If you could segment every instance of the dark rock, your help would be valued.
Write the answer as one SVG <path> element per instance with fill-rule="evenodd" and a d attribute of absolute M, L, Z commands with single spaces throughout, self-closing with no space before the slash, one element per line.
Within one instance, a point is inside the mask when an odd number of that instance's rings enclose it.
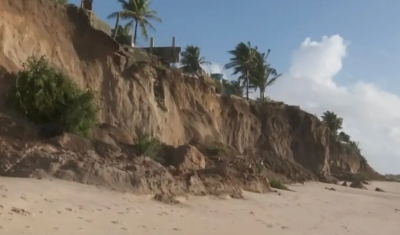
<path fill-rule="evenodd" d="M 347 187 L 348 186 L 346 181 L 345 181 L 340 185 Z"/>
<path fill-rule="evenodd" d="M 385 191 L 379 188 L 375 188 L 375 191 L 380 192 L 385 192 Z"/>
<path fill-rule="evenodd" d="M 350 187 L 354 188 L 363 189 L 367 189 L 361 181 L 357 180 L 355 181 L 353 181 L 350 185 Z"/>
<path fill-rule="evenodd" d="M 47 123 L 49 124 L 44 124 L 39 127 L 39 130 L 38 135 L 45 138 L 50 138 L 58 136 L 63 134 L 64 132 L 64 130 L 62 126 L 58 124 L 54 123 Z"/>
<path fill-rule="evenodd" d="M 325 189 L 332 191 L 336 191 L 336 189 L 334 188 L 330 188 L 326 187 Z"/>

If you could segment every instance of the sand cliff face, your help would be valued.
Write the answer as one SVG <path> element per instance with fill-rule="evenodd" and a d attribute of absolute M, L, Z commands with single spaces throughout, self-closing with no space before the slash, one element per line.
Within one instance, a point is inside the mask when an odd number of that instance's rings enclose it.
<path fill-rule="evenodd" d="M 295 162 L 316 175 L 329 175 L 332 164 L 353 173 L 367 168 L 356 156 L 343 160 L 343 153 L 329 146 L 328 130 L 315 116 L 305 112 L 296 107 L 278 103 L 256 104 L 237 97 L 222 97 L 216 93 L 212 83 L 206 78 L 195 79 L 184 75 L 177 71 L 168 71 L 148 66 L 135 66 L 126 68 L 122 57 L 115 54 L 120 47 L 103 33 L 91 28 L 77 8 L 71 6 L 67 8 L 59 5 L 37 0 L 23 1 L 0 0 L 0 72 L 6 73 L 16 71 L 22 67 L 22 62 L 34 53 L 47 56 L 57 66 L 64 69 L 79 86 L 97 91 L 102 109 L 99 114 L 99 122 L 121 128 L 133 141 L 136 135 L 143 132 L 152 133 L 161 141 L 169 145 L 176 146 L 189 143 L 203 143 L 220 142 L 243 153 L 255 148 L 268 152 L 280 158 Z M 0 76 L 0 96 L 3 100 L 9 81 Z"/>

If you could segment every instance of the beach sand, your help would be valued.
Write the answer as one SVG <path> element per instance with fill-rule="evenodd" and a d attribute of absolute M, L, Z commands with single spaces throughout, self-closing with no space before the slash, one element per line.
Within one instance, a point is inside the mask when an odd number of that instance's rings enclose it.
<path fill-rule="evenodd" d="M 137 196 L 127 193 L 114 192 L 93 186 L 58 180 L 8 178 L 0 177 L 0 234 L 9 235 L 29 234 L 40 235 L 68 235 L 89 234 L 94 235 L 145 234 L 170 235 L 174 234 L 197 235 L 213 234 L 218 235 L 268 234 L 281 235 L 287 234 L 300 235 L 339 235 L 350 234 L 355 235 L 400 234 L 400 183 L 374 182 L 368 190 L 356 189 L 319 183 L 307 183 L 303 185 L 289 185 L 295 192 L 281 191 L 281 196 L 275 193 L 261 194 L 245 193 L 246 200 L 232 199 L 220 199 L 208 197 L 197 197 L 181 198 L 182 203 L 178 205 L 168 205 L 155 201 L 149 196 Z M 375 187 L 379 187 L 386 191 L 385 193 L 374 191 Z M 328 191 L 325 187 L 334 187 L 337 191 Z"/>

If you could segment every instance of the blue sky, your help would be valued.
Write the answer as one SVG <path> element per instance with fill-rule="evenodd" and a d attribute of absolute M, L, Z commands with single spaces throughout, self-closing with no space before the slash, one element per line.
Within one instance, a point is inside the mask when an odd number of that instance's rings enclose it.
<path fill-rule="evenodd" d="M 283 72 L 288 69 L 292 53 L 307 36 L 317 41 L 324 35 L 329 36 L 338 34 L 352 43 L 348 50 L 349 57 L 344 60 L 343 71 L 338 75 L 339 83 L 353 82 L 360 77 L 367 80 L 374 80 L 381 86 L 395 92 L 399 91 L 400 81 L 398 77 L 400 72 L 397 68 L 400 58 L 400 29 L 396 23 L 400 21 L 400 0 L 367 0 L 357 1 L 339 0 L 333 1 L 311 0 L 249 0 L 247 5 L 241 0 L 210 0 L 201 2 L 194 0 L 175 0 L 169 1 L 153 0 L 152 8 L 157 11 L 163 22 L 154 24 L 158 31 L 150 33 L 154 36 L 156 45 L 169 45 L 172 36 L 177 36 L 177 44 L 183 47 L 189 43 L 200 47 L 204 56 L 210 61 L 223 65 L 229 60 L 229 55 L 225 52 L 231 49 L 239 42 L 249 40 L 253 44 L 264 50 L 271 49 L 270 61 L 278 70 Z M 110 12 L 118 10 L 120 6 L 116 0 L 94 0 L 94 9 L 101 18 L 105 19 Z M 141 40 L 140 44 L 144 46 L 148 43 Z M 110 24 L 114 25 L 114 20 L 108 20 Z M 73 4 L 80 0 L 71 0 Z"/>
<path fill-rule="evenodd" d="M 310 113 L 320 115 L 327 110 L 332 111 L 344 118 L 344 129 L 355 141 L 359 141 L 363 153 L 371 164 L 380 172 L 393 173 L 400 172 L 400 85 L 400 27 L 399 0 L 338 0 L 334 1 L 322 0 L 210 0 L 206 1 L 184 0 L 153 0 L 152 8 L 157 11 L 163 22 L 154 24 L 158 31 L 150 33 L 155 39 L 155 46 L 170 46 L 172 36 L 177 37 L 177 45 L 183 47 L 189 44 L 199 46 L 207 60 L 222 66 L 230 60 L 227 51 L 233 49 L 238 42 L 249 41 L 264 51 L 271 49 L 270 62 L 278 71 L 285 74 L 272 86 L 267 88 L 267 95 L 276 100 L 299 106 Z M 116 0 L 94 0 L 94 10 L 103 20 L 112 12 L 119 10 L 120 6 Z M 140 40 L 138 46 L 147 46 L 147 42 Z M 107 20 L 112 25 L 116 24 L 114 20 Z M 80 0 L 69 0 L 77 4 Z"/>

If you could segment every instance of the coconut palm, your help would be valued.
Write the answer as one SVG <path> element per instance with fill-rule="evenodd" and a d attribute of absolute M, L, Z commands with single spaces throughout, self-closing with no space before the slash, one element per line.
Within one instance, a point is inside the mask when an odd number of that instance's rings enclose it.
<path fill-rule="evenodd" d="M 268 50 L 267 54 L 258 52 L 256 54 L 254 63 L 253 67 L 250 71 L 250 78 L 249 84 L 250 82 L 250 87 L 255 89 L 255 90 L 259 89 L 260 91 L 260 101 L 264 103 L 265 97 L 265 91 L 267 87 L 272 85 L 282 74 L 278 74 L 276 70 L 270 66 L 267 62 L 268 55 L 270 54 L 270 50 Z"/>
<path fill-rule="evenodd" d="M 359 147 L 359 142 L 351 141 L 350 140 L 349 145 L 358 153 L 362 152 L 361 151 L 361 149 Z"/>
<path fill-rule="evenodd" d="M 112 34 L 116 36 L 127 36 L 131 35 L 132 23 L 133 22 L 129 22 L 123 26 L 119 25 L 116 27 L 116 31 L 115 29 L 112 30 Z"/>
<path fill-rule="evenodd" d="M 341 131 L 338 136 L 338 138 L 339 140 L 344 142 L 346 143 L 350 143 L 350 136 L 344 132 L 342 131 Z"/>
<path fill-rule="evenodd" d="M 343 119 L 338 117 L 334 112 L 327 111 L 323 113 L 323 114 L 321 117 L 323 122 L 326 123 L 326 124 L 331 132 L 331 139 L 332 137 L 335 141 L 337 138 L 337 131 L 341 129 L 342 129 Z"/>
<path fill-rule="evenodd" d="M 134 24 L 134 44 L 136 44 L 138 27 L 140 27 L 142 36 L 147 40 L 148 36 L 147 28 L 151 28 L 151 29 L 155 30 L 154 26 L 148 21 L 153 20 L 159 22 L 163 22 L 157 15 L 156 11 L 150 9 L 151 0 L 118 0 L 122 7 L 122 10 L 118 12 L 114 12 L 108 16 L 109 19 L 113 18 L 117 18 L 117 21 L 119 21 L 119 18 L 126 20 L 130 20 L 129 23 Z"/>
<path fill-rule="evenodd" d="M 257 51 L 257 47 L 253 48 L 249 42 L 245 43 L 241 42 L 236 46 L 234 50 L 233 50 L 227 52 L 233 57 L 230 58 L 230 62 L 225 65 L 225 69 L 234 69 L 233 75 L 241 74 L 238 80 L 241 82 L 243 82 L 246 88 L 246 95 L 247 101 L 249 98 L 249 77 L 252 66 L 256 57 Z"/>
<path fill-rule="evenodd" d="M 203 71 L 201 65 L 207 65 L 211 64 L 211 63 L 207 61 L 206 62 L 204 57 L 202 57 L 200 52 L 201 52 L 199 47 L 191 45 L 188 45 L 182 53 L 181 51 L 181 58 L 180 62 L 182 66 L 181 68 L 183 72 L 188 73 L 195 73 L 197 74 Z"/>
<path fill-rule="evenodd" d="M 242 84 L 238 81 L 230 81 L 231 93 L 233 95 L 240 96 L 238 97 L 243 97 L 243 95 L 244 93 Z"/>

